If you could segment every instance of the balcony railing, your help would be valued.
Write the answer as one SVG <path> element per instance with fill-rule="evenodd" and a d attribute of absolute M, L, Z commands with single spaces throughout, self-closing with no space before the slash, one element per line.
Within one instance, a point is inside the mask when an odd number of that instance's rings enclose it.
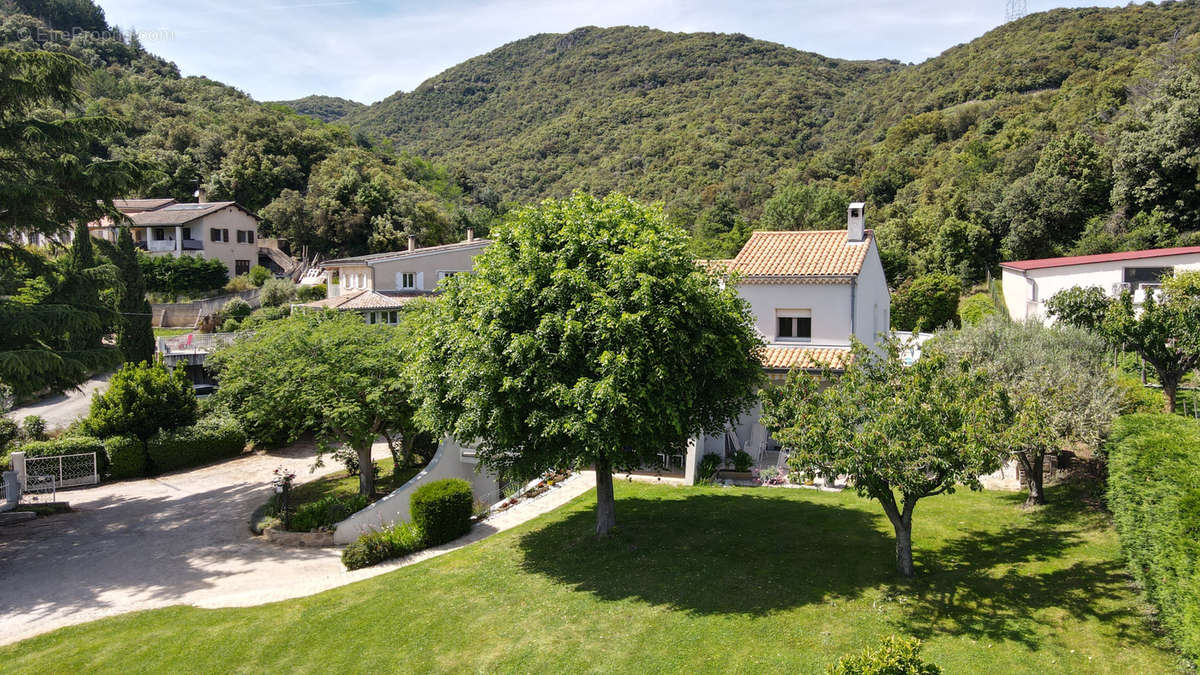
<path fill-rule="evenodd" d="M 149 240 L 147 249 L 151 252 L 171 252 L 176 250 L 176 240 L 172 239 L 165 239 L 161 240 Z M 203 250 L 204 246 L 202 240 L 186 239 L 181 240 L 181 249 L 186 251 Z"/>
<path fill-rule="evenodd" d="M 182 246 L 183 250 L 204 250 L 204 245 L 202 240 L 184 239 L 182 242 Z"/>

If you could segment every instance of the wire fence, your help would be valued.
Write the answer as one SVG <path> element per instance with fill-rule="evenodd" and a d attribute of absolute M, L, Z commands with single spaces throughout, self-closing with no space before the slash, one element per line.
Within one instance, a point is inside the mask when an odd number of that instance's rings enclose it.
<path fill-rule="evenodd" d="M 21 503 L 44 503 L 56 501 L 56 481 L 53 475 L 35 475 L 31 474 L 26 476 L 25 483 L 21 496 Z"/>
<path fill-rule="evenodd" d="M 29 475 L 49 476 L 53 477 L 58 488 L 99 484 L 99 479 L 96 453 L 82 453 L 77 454 L 42 457 L 32 457 L 26 459 L 26 470 Z"/>

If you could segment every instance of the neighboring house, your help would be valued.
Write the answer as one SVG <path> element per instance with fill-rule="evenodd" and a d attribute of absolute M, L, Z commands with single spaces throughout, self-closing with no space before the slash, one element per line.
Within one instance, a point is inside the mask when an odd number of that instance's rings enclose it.
<path fill-rule="evenodd" d="M 490 240 L 474 238 L 473 230 L 468 229 L 466 240 L 457 243 L 419 248 L 414 237 L 410 235 L 407 250 L 336 259 L 321 263 L 328 298 L 296 306 L 310 308 L 328 308 L 361 313 L 368 323 L 396 324 L 400 308 L 415 298 L 434 294 L 441 280 L 453 275 L 472 271 L 474 257 L 491 244 Z"/>
<path fill-rule="evenodd" d="M 876 241 L 871 230 L 865 228 L 865 204 L 855 202 L 848 207 L 847 230 L 821 231 L 755 231 L 735 259 L 699 262 L 725 275 L 750 305 L 757 330 L 766 342 L 762 362 L 771 381 L 779 382 L 791 368 L 819 371 L 825 364 L 838 371 L 850 357 L 851 336 L 870 346 L 876 345 L 890 326 L 890 296 Z M 759 422 L 761 407 L 757 406 L 728 428 L 724 435 L 691 439 L 682 461 L 687 482 L 694 482 L 700 459 L 709 452 L 725 456 L 741 449 L 749 453 L 759 466 L 774 465 L 782 461 L 778 445 Z"/>
<path fill-rule="evenodd" d="M 227 268 L 231 277 L 247 273 L 252 266 L 259 263 L 258 216 L 234 202 L 216 202 L 180 203 L 168 198 L 148 199 L 114 200 L 114 204 L 132 223 L 117 223 L 108 218 L 88 225 L 93 236 L 115 242 L 120 227 L 129 227 L 136 245 L 152 255 L 188 255 L 221 260 Z"/>
<path fill-rule="evenodd" d="M 1081 287 L 1098 286 L 1111 296 L 1115 296 L 1125 289 L 1133 291 L 1135 304 L 1142 302 L 1147 292 L 1159 287 L 1162 277 L 1176 270 L 1200 269 L 1200 246 L 1008 262 L 1001 263 L 1003 295 L 1011 317 L 1015 320 L 1034 318 L 1047 321 L 1045 302 L 1058 292 L 1077 286 Z"/>

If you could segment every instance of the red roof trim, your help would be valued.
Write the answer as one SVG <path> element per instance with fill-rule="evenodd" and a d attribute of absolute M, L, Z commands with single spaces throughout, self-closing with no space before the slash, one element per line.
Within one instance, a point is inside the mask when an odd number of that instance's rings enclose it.
<path fill-rule="evenodd" d="M 1021 271 L 1098 263 L 1132 260 L 1190 254 L 1200 254 L 1200 246 L 1181 247 L 1079 256 L 1007 262 L 1001 263 L 1001 267 Z"/>

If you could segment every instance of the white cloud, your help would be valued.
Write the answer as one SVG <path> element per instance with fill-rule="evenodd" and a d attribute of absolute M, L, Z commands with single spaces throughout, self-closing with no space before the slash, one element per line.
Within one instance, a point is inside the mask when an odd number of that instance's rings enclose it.
<path fill-rule="evenodd" d="M 152 0 L 101 0 L 110 22 L 144 31 L 161 31 L 165 38 L 146 42 L 148 49 L 177 63 L 186 75 L 205 75 L 242 89 L 261 100 L 290 99 L 316 92 L 369 102 L 378 100 L 398 90 L 407 91 L 446 68 L 512 41 L 541 32 L 565 32 L 580 26 L 646 25 L 667 30 L 735 32 L 834 57 L 858 59 L 893 58 L 916 63 L 984 33 L 1002 22 L 1004 6 L 999 0 L 968 4 L 951 0 L 870 1 L 866 2 L 753 0 L 732 3 L 709 0 L 610 0 L 602 2 L 565 2 L 549 0 L 461 0 L 439 4 L 374 0 L 203 0 L 188 2 Z M 1031 11 L 1047 8 L 1031 1 Z"/>

